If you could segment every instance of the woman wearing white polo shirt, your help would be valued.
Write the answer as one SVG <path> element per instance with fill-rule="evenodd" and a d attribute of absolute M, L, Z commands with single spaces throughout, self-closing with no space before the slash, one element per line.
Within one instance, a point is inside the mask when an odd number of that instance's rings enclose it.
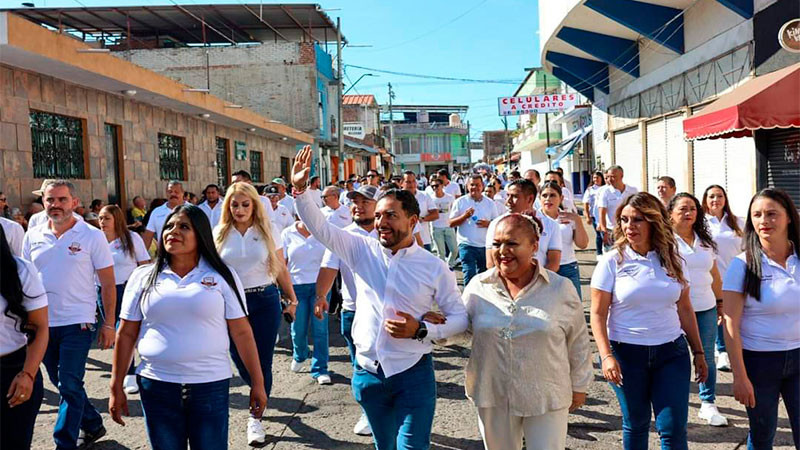
<path fill-rule="evenodd" d="M 222 206 L 220 221 L 214 231 L 215 244 L 224 262 L 232 267 L 241 280 L 245 293 L 249 319 L 258 351 L 267 397 L 271 395 L 272 379 L 272 363 L 278 330 L 282 316 L 279 292 L 276 283 L 291 302 L 285 311 L 294 317 L 297 300 L 283 258 L 280 245 L 254 186 L 240 182 L 228 187 Z M 265 433 L 259 418 L 249 417 L 247 431 L 249 445 L 259 445 L 265 443 Z M 250 385 L 251 380 L 235 346 L 231 346 L 231 355 L 242 378 Z"/>
<path fill-rule="evenodd" d="M 99 217 L 100 230 L 105 234 L 114 262 L 114 275 L 116 284 L 117 300 L 118 298 L 115 314 L 115 323 L 118 327 L 122 299 L 127 281 L 136 267 L 150 262 L 150 257 L 142 239 L 138 233 L 130 232 L 127 228 L 124 215 L 121 209 L 115 205 L 107 205 L 100 210 Z M 123 383 L 124 388 L 127 393 L 134 393 L 139 392 L 135 377 L 135 368 L 132 361 Z M 98 290 L 98 307 L 102 319 L 105 315 L 104 306 Z"/>
<path fill-rule="evenodd" d="M 30 449 L 36 417 L 43 398 L 43 380 L 39 368 L 48 344 L 49 331 L 46 293 L 35 267 L 30 263 L 13 255 L 2 227 L 0 227 L 0 267 L 4 268 L 0 282 L 0 392 L 3 396 L 0 408 L 0 449 Z"/>
<path fill-rule="evenodd" d="M 726 273 L 723 285 L 725 338 L 734 378 L 733 388 L 735 398 L 747 407 L 750 427 L 748 449 L 771 449 L 776 431 L 779 399 L 781 398 L 788 413 L 795 449 L 800 447 L 800 220 L 796 206 L 784 191 L 774 189 L 763 189 L 751 200 L 744 232 L 745 252 L 733 259 Z"/>
<path fill-rule="evenodd" d="M 237 275 L 222 261 L 214 246 L 209 220 L 201 209 L 192 205 L 179 205 L 167 217 L 159 242 L 158 254 L 155 263 L 137 268 L 131 276 L 125 291 L 113 361 L 109 410 L 115 422 L 125 425 L 121 415 L 128 413 L 127 400 L 121 382 L 131 360 L 135 343 L 142 360 L 137 370 L 142 407 L 151 447 L 156 450 L 186 448 L 187 440 L 193 450 L 211 450 L 226 449 L 228 441 L 229 381 L 232 375 L 229 359 L 229 337 L 235 344 L 252 380 L 250 395 L 250 413 L 259 418 L 267 401 L 254 337 L 246 316 L 243 290 Z"/>
<path fill-rule="evenodd" d="M 720 414 L 715 404 L 716 372 L 715 360 L 713 351 L 717 335 L 717 319 L 721 313 L 722 281 L 715 261 L 717 248 L 708 229 L 700 203 L 695 197 L 687 193 L 679 193 L 671 199 L 667 207 L 676 237 L 680 254 L 685 261 L 690 288 L 690 299 L 696 316 L 705 359 L 708 366 L 708 379 L 699 385 L 699 394 L 701 405 L 698 416 L 713 426 L 726 426 L 728 423 L 726 418 Z"/>
<path fill-rule="evenodd" d="M 541 212 L 545 215 L 558 223 L 559 237 L 562 241 L 562 249 L 558 274 L 569 279 L 577 290 L 578 298 L 582 299 L 580 284 L 580 274 L 574 246 L 584 250 L 588 244 L 588 238 L 580 216 L 576 213 L 562 210 L 562 188 L 556 181 L 548 181 L 543 185 L 540 196 L 542 207 Z"/>
<path fill-rule="evenodd" d="M 591 284 L 591 326 L 600 355 L 602 370 L 619 400 L 623 417 L 623 446 L 626 450 L 647 448 L 652 408 L 663 449 L 687 449 L 687 431 L 689 388 L 691 369 L 687 337 L 694 354 L 695 381 L 706 382 L 707 370 L 695 317 L 691 304 L 685 271 L 667 213 L 660 200 L 648 193 L 639 193 L 626 198 L 616 211 L 615 218 L 619 226 L 614 228 L 614 248 L 603 256 L 593 274 Z"/>
<path fill-rule="evenodd" d="M 718 185 L 712 185 L 705 189 L 702 200 L 702 204 L 711 234 L 717 245 L 717 263 L 720 275 L 723 279 L 732 260 L 743 251 L 742 242 L 743 230 L 745 225 L 743 219 L 734 215 L 727 200 L 727 194 L 723 187 Z M 730 361 L 725 348 L 723 326 L 719 324 L 716 344 L 717 362 L 717 368 L 721 370 L 730 371 Z"/>
<path fill-rule="evenodd" d="M 308 339 L 309 327 L 311 327 L 313 350 L 311 357 L 311 375 L 321 385 L 332 384 L 328 369 L 329 352 L 328 341 L 328 315 L 324 313 L 321 319 L 314 316 L 314 306 L 316 302 L 316 284 L 325 248 L 316 238 L 312 236 L 301 220 L 282 231 L 282 245 L 286 252 L 287 264 L 298 303 L 296 313 L 296 318 L 291 325 L 293 356 L 291 367 L 292 372 L 299 372 L 304 362 L 309 356 Z"/>

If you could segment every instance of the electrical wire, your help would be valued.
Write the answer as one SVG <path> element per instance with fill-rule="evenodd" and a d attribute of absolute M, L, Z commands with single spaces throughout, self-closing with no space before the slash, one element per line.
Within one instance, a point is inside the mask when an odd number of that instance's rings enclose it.
<path fill-rule="evenodd" d="M 400 76 L 416 78 L 441 80 L 446 81 L 455 81 L 467 83 L 503 84 L 515 85 L 519 85 L 520 80 L 503 80 L 481 79 L 475 79 L 455 77 L 449 77 L 401 72 L 388 70 L 355 65 L 349 64 L 345 64 L 345 67 L 351 67 L 359 69 L 382 73 Z"/>

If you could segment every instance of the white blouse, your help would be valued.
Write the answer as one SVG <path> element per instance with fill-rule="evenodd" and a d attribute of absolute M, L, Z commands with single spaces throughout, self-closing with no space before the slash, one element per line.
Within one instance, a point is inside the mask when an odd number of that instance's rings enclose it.
<path fill-rule="evenodd" d="M 713 239 L 717 243 L 718 251 L 717 255 L 718 269 L 723 279 L 729 265 L 733 259 L 743 251 L 742 244 L 742 237 L 737 235 L 727 224 L 727 214 L 723 215 L 722 221 L 710 214 L 706 214 L 707 223 Z M 745 224 L 743 219 L 737 217 L 736 220 L 741 230 L 744 230 Z"/>
<path fill-rule="evenodd" d="M 22 303 L 25 310 L 30 312 L 48 306 L 48 299 L 43 285 L 33 264 L 18 257 L 14 257 L 17 267 L 17 271 L 21 284 L 23 294 L 24 294 Z M 15 319 L 8 316 L 4 313 L 8 305 L 7 301 L 0 293 L 0 356 L 4 356 L 12 353 L 27 345 L 27 336 L 19 330 Z"/>
<path fill-rule="evenodd" d="M 218 251 L 224 262 L 233 268 L 241 280 L 244 289 L 246 289 L 273 284 L 275 280 L 268 273 L 269 254 L 267 244 L 259 231 L 251 225 L 243 235 L 232 226 Z M 273 234 L 273 241 L 277 250 L 282 249 L 282 242 Z M 221 229 L 218 225 L 214 230 L 214 236 L 217 237 Z"/>
<path fill-rule="evenodd" d="M 125 250 L 119 237 L 113 241 L 108 243 L 114 263 L 113 268 L 114 269 L 115 283 L 119 285 L 126 283 L 132 273 L 136 268 L 140 262 L 143 263 L 150 261 L 150 256 L 140 235 L 134 231 L 129 233 L 133 246 L 134 254 L 130 255 Z"/>
<path fill-rule="evenodd" d="M 675 234 L 680 254 L 683 258 L 686 264 L 687 273 L 685 274 L 690 286 L 690 297 L 693 308 L 695 312 L 701 312 L 710 310 L 716 306 L 716 297 L 712 289 L 713 278 L 711 272 L 716 256 L 713 249 L 703 245 L 695 232 L 693 245 L 688 245 L 679 235 Z"/>
<path fill-rule="evenodd" d="M 297 228 L 297 222 L 295 224 L 285 229 L 282 233 L 282 240 L 288 267 L 292 283 L 296 285 L 316 283 L 317 277 L 320 269 L 325 248 L 321 242 L 311 235 L 307 237 L 303 236 Z"/>

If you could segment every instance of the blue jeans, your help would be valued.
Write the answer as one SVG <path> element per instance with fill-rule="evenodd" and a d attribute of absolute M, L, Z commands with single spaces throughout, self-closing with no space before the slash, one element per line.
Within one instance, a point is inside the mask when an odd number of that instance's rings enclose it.
<path fill-rule="evenodd" d="M 699 333 L 706 363 L 708 367 L 708 376 L 705 383 L 699 383 L 699 396 L 702 402 L 715 403 L 715 391 L 717 374 L 714 351 L 714 347 L 717 336 L 717 311 L 716 306 L 706 311 L 695 312 L 698 325 Z"/>
<path fill-rule="evenodd" d="M 575 287 L 578 295 L 578 298 L 582 300 L 580 279 L 580 275 L 578 262 L 574 262 L 572 263 L 564 264 L 559 267 L 557 274 L 564 277 L 569 279 Z"/>
<path fill-rule="evenodd" d="M 77 447 L 78 434 L 81 429 L 90 432 L 96 432 L 103 426 L 102 417 L 90 402 L 84 388 L 83 380 L 89 351 L 94 337 L 93 324 L 74 324 L 49 328 L 49 341 L 43 360 L 50 380 L 59 390 L 60 397 L 58 414 L 53 434 L 57 449 L 73 449 Z"/>
<path fill-rule="evenodd" d="M 467 286 L 470 280 L 476 275 L 486 270 L 486 249 L 483 247 L 477 247 L 464 244 L 459 244 L 459 254 L 462 264 L 462 269 L 464 276 L 464 286 Z"/>
<path fill-rule="evenodd" d="M 248 318 L 252 329 L 261 367 L 266 393 L 270 397 L 272 385 L 272 365 L 275 345 L 282 314 L 279 294 L 275 285 L 270 285 L 263 292 L 246 294 L 246 300 L 248 312 Z M 252 385 L 250 376 L 236 348 L 235 344 L 231 339 L 230 346 L 231 356 L 242 379 L 250 386 Z"/>
<path fill-rule="evenodd" d="M 182 384 L 159 381 L 137 376 L 148 437 L 152 450 L 186 450 L 188 442 L 192 450 L 219 450 L 228 448 L 229 379 L 197 384 Z"/>
<path fill-rule="evenodd" d="M 115 323 L 115 327 L 118 328 L 120 321 L 119 317 L 121 310 L 121 305 L 126 283 L 116 284 L 116 300 Z M 95 335 L 93 339 L 97 339 L 101 325 L 104 322 L 106 314 L 102 299 L 100 286 L 97 289 L 97 305 L 99 316 L 98 326 L 95 329 Z M 127 372 L 127 375 L 135 375 L 135 363 L 133 358 Z"/>
<path fill-rule="evenodd" d="M 444 261 L 446 260 L 451 267 L 455 265 L 457 257 L 457 242 L 455 229 L 450 227 L 437 228 L 433 227 L 433 237 L 438 256 Z"/>
<path fill-rule="evenodd" d="M 596 255 L 603 255 L 603 236 L 601 232 L 597 230 L 598 223 L 596 219 L 592 217 L 592 224 L 595 231 L 596 237 L 595 241 L 596 247 Z"/>
<path fill-rule="evenodd" d="M 721 323 L 718 327 L 716 342 L 716 350 L 721 353 L 726 352 L 726 348 L 725 344 L 724 337 L 723 325 Z"/>
<path fill-rule="evenodd" d="M 647 346 L 611 341 L 612 351 L 620 366 L 624 379 L 621 387 L 611 384 L 620 404 L 623 417 L 623 449 L 628 450 L 644 450 L 648 448 L 648 436 L 651 414 L 651 405 L 655 416 L 655 422 L 661 441 L 661 450 L 688 450 L 687 429 L 690 378 L 691 372 L 688 346 L 685 338 L 682 336 L 674 341 L 659 345 Z"/>
<path fill-rule="evenodd" d="M 747 408 L 750 430 L 748 437 L 748 450 L 772 450 L 777 426 L 779 398 L 782 396 L 788 415 L 795 448 L 800 448 L 800 348 L 786 351 L 759 352 L 743 350 L 743 361 L 749 378 L 754 390 L 756 404 L 755 408 Z"/>
<path fill-rule="evenodd" d="M 310 370 L 313 378 L 328 374 L 329 347 L 328 342 L 328 314 L 323 314 L 323 319 L 317 319 L 313 313 L 316 296 L 316 283 L 293 285 L 298 302 L 295 319 L 291 326 L 291 331 L 293 350 L 293 357 L 295 361 L 302 362 L 309 358 L 308 335 L 309 327 L 311 327 L 313 346 L 313 351 Z"/>
<path fill-rule="evenodd" d="M 343 309 L 341 311 L 341 333 L 347 344 L 352 364 L 356 367 L 356 362 L 355 357 L 356 351 L 352 335 L 352 326 L 355 315 L 355 311 Z"/>
<path fill-rule="evenodd" d="M 428 449 L 430 445 L 430 435 L 434 416 L 436 399 L 436 386 L 432 358 L 430 354 L 425 354 L 415 365 L 403 372 L 386 378 L 380 366 L 376 375 L 356 365 L 352 381 L 352 387 L 355 399 L 361 406 L 366 414 L 373 433 L 373 439 L 377 450 L 414 449 Z"/>
<path fill-rule="evenodd" d="M 429 252 L 432 252 L 432 244 L 423 244 L 423 248 Z"/>

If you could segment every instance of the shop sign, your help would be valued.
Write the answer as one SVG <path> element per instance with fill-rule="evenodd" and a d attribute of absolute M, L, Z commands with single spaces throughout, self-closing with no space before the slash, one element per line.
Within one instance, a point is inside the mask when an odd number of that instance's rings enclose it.
<path fill-rule="evenodd" d="M 498 110 L 500 116 L 532 114 L 560 112 L 573 107 L 577 104 L 579 94 L 573 93 L 566 94 L 555 94 L 535 95 L 512 97 L 502 97 L 498 98 Z"/>
<path fill-rule="evenodd" d="M 784 24 L 780 29 L 778 38 L 781 47 L 791 52 L 800 53 L 800 18 L 793 19 Z"/>
<path fill-rule="evenodd" d="M 395 157 L 395 162 L 398 163 L 415 163 L 420 162 L 420 154 L 397 154 Z"/>
<path fill-rule="evenodd" d="M 468 156 L 457 156 L 456 159 L 456 163 L 461 164 L 469 164 L 470 162 L 470 157 Z"/>
<path fill-rule="evenodd" d="M 448 161 L 452 160 L 450 153 L 440 153 L 436 154 L 430 153 L 423 153 L 419 156 L 421 156 L 421 161 L 426 162 L 433 162 Z"/>
<path fill-rule="evenodd" d="M 364 139 L 365 135 L 365 131 L 363 123 L 353 122 L 344 122 L 343 125 L 343 134 L 346 136 L 355 138 L 360 139 Z"/>

